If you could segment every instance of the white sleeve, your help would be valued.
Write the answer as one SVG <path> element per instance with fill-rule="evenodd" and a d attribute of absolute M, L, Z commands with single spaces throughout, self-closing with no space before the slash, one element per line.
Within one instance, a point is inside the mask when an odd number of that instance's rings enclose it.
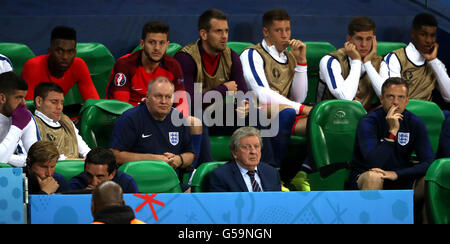
<path fill-rule="evenodd" d="M 21 130 L 15 126 L 11 125 L 10 129 L 7 135 L 0 145 L 0 162 L 8 163 L 16 167 L 24 167 L 26 164 L 26 156 L 29 149 L 35 142 L 40 140 L 36 123 L 33 116 L 31 116 L 31 120 L 23 130 Z M 14 155 L 14 153 L 20 144 L 20 140 L 24 148 L 20 147 L 24 150 L 21 155 Z"/>
<path fill-rule="evenodd" d="M 13 167 L 22 168 L 26 166 L 26 161 L 27 155 L 23 154 L 17 155 L 13 154 L 9 159 L 8 164 L 12 165 Z"/>
<path fill-rule="evenodd" d="M 376 70 L 374 66 L 372 65 L 371 61 L 367 61 L 369 62 L 364 63 L 365 70 L 371 81 L 372 86 L 377 96 L 381 96 L 381 92 L 382 86 L 385 80 L 382 77 Z"/>
<path fill-rule="evenodd" d="M 0 55 L 0 74 L 5 72 L 12 71 L 13 71 L 12 65 L 9 59 L 6 57 L 2 55 Z"/>
<path fill-rule="evenodd" d="M 384 81 L 383 80 L 383 84 L 386 79 L 393 77 L 401 77 L 401 66 L 397 56 L 395 53 L 389 53 L 384 57 L 383 61 L 380 66 L 380 72 L 379 72 L 381 77 Z"/>
<path fill-rule="evenodd" d="M 338 99 L 347 100 L 353 100 L 356 95 L 358 88 L 361 73 L 361 69 L 362 63 L 360 60 L 352 60 L 350 63 L 350 72 L 348 76 L 345 81 L 341 73 L 342 72 L 340 63 L 333 57 L 328 54 L 321 59 L 319 67 L 320 70 L 319 73 L 321 80 L 325 82 L 332 95 Z"/>
<path fill-rule="evenodd" d="M 91 150 L 84 140 L 83 139 L 79 134 L 79 132 L 75 125 L 72 122 L 75 132 L 75 133 L 77 137 L 78 149 L 80 157 L 85 158 L 86 158 L 86 156 L 89 152 Z"/>
<path fill-rule="evenodd" d="M 270 88 L 269 84 L 265 75 L 264 68 L 264 62 L 262 58 L 258 52 L 253 49 L 246 49 L 240 56 L 241 61 L 245 80 L 249 89 L 250 90 L 256 93 L 260 103 L 265 104 L 283 104 L 288 105 L 292 107 L 299 113 L 301 103 L 296 102 L 292 101 L 276 92 Z"/>
<path fill-rule="evenodd" d="M 439 59 L 436 58 L 429 62 L 429 63 L 437 78 L 438 84 L 438 88 L 443 98 L 446 102 L 450 102 L 450 79 L 445 66 Z"/>
<path fill-rule="evenodd" d="M 296 65 L 295 72 L 292 85 L 290 90 L 291 98 L 295 101 L 299 103 L 303 103 L 307 96 L 308 90 L 308 81 L 307 70 L 307 66 Z"/>
<path fill-rule="evenodd" d="M 17 148 L 19 140 L 22 135 L 23 131 L 18 128 L 15 126 L 11 125 L 8 133 L 1 143 L 0 144 L 0 162 L 4 163 L 8 163 L 10 158 L 14 153 Z"/>
<path fill-rule="evenodd" d="M 23 130 L 23 133 L 21 137 L 21 140 L 23 144 L 26 153 L 29 149 L 35 142 L 41 140 L 36 122 L 33 116 L 31 116 L 31 120 Z"/>

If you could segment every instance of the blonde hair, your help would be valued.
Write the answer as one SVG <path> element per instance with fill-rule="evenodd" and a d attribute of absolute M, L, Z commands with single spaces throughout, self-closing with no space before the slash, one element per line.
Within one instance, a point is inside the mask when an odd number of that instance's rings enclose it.
<path fill-rule="evenodd" d="M 35 163 L 42 163 L 59 158 L 59 152 L 54 142 L 50 141 L 38 141 L 31 146 L 28 152 L 27 162 L 27 166 L 30 167 Z"/>

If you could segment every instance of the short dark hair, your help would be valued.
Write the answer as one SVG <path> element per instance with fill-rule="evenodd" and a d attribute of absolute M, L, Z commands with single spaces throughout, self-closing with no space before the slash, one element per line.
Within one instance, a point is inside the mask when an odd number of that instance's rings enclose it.
<path fill-rule="evenodd" d="M 375 35 L 376 31 L 376 26 L 375 22 L 371 19 L 367 17 L 363 16 L 357 16 L 351 20 L 348 26 L 348 35 L 353 36 L 356 32 L 369 31 L 373 31 Z"/>
<path fill-rule="evenodd" d="M 262 26 L 267 28 L 271 26 L 274 20 L 290 20 L 290 16 L 289 16 L 288 12 L 282 9 L 273 9 L 264 13 L 262 20 L 263 24 L 264 25 Z"/>
<path fill-rule="evenodd" d="M 389 78 L 383 83 L 382 88 L 382 95 L 384 94 L 386 89 L 391 86 L 394 85 L 403 85 L 405 86 L 407 91 L 407 96 L 409 93 L 409 86 L 407 82 L 403 79 L 399 77 L 393 77 Z"/>
<path fill-rule="evenodd" d="M 150 21 L 152 22 L 147 22 L 143 27 L 141 37 L 142 40 L 146 40 L 145 39 L 148 33 L 160 33 L 167 34 L 167 40 L 168 38 L 170 29 L 168 25 L 162 22 L 156 21 Z"/>
<path fill-rule="evenodd" d="M 428 26 L 437 27 L 438 25 L 438 23 L 436 19 L 433 15 L 425 13 L 421 13 L 421 14 L 416 15 L 414 19 L 413 20 L 412 28 L 416 30 L 420 29 L 423 26 Z"/>
<path fill-rule="evenodd" d="M 208 10 L 207 10 L 201 14 L 198 20 L 198 30 L 204 29 L 207 31 L 209 31 L 211 27 L 210 20 L 211 22 L 211 19 L 227 20 L 228 18 L 226 14 L 221 11 L 217 9 L 210 9 Z"/>
<path fill-rule="evenodd" d="M 99 212 L 107 208 L 115 206 L 121 206 L 125 205 L 123 198 L 123 190 L 120 185 L 113 181 L 104 181 L 98 185 L 93 191 L 91 200 L 95 208 L 91 208 L 93 216 L 94 216 L 94 220 L 97 219 L 96 216 Z M 111 211 L 110 214 L 114 214 Z"/>
<path fill-rule="evenodd" d="M 89 163 L 90 164 L 103 165 L 107 165 L 108 167 L 108 172 L 109 174 L 113 173 L 113 171 L 117 169 L 117 166 L 116 159 L 113 153 L 110 149 L 102 148 L 103 147 L 99 147 L 92 149 L 87 155 L 85 161 L 85 165 Z"/>
<path fill-rule="evenodd" d="M 14 72 L 11 71 L 0 74 L 0 93 L 2 93 L 6 95 L 10 95 L 14 94 L 17 90 L 26 91 L 28 90 L 28 86 L 25 80 Z"/>
<path fill-rule="evenodd" d="M 55 92 L 64 94 L 64 92 L 62 88 L 57 84 L 52 82 L 44 82 L 39 84 L 35 87 L 34 94 L 34 101 L 38 96 L 43 98 L 44 100 L 48 95 L 48 93 L 53 91 Z"/>
<path fill-rule="evenodd" d="M 33 164 L 38 163 L 44 163 L 50 161 L 48 160 L 58 159 L 59 157 L 59 152 L 56 145 L 53 141 L 36 141 L 30 148 L 27 155 L 27 167 L 31 168 Z"/>
<path fill-rule="evenodd" d="M 77 39 L 76 30 L 73 28 L 65 26 L 58 26 L 54 28 L 51 33 L 51 42 L 57 39 L 72 40 L 76 41 Z"/>

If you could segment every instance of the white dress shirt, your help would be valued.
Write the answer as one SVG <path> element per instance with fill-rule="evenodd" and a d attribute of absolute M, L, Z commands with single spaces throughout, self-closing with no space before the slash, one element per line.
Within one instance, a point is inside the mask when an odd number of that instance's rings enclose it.
<path fill-rule="evenodd" d="M 329 90 L 336 99 L 347 100 L 352 101 L 355 97 L 358 90 L 359 82 L 361 77 L 366 70 L 362 64 L 361 60 L 352 60 L 349 56 L 350 72 L 346 79 L 342 76 L 342 72 L 341 65 L 338 60 L 328 54 L 321 59 L 319 66 L 319 75 L 321 80 L 325 82 Z"/>
<path fill-rule="evenodd" d="M 12 71 L 13 71 L 12 64 L 10 60 L 5 56 L 0 54 L 0 74 L 5 72 Z"/>
<path fill-rule="evenodd" d="M 238 167 L 246 185 L 249 192 L 253 192 L 252 184 L 251 181 L 250 176 L 246 173 L 250 170 L 243 168 L 237 161 L 236 164 Z M 261 185 L 261 180 L 257 172 L 257 166 L 254 171 L 255 171 L 255 179 L 259 185 L 261 189 L 261 191 L 263 191 L 262 184 Z"/>

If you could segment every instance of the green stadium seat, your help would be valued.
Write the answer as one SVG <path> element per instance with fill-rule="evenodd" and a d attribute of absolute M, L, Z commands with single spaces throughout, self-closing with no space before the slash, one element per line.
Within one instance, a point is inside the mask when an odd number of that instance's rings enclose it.
<path fill-rule="evenodd" d="M 82 106 L 84 102 L 78 87 L 78 84 L 75 84 L 64 96 L 64 106 L 63 110 L 64 114 L 65 114 L 71 118 L 78 117 L 80 114 L 80 109 Z"/>
<path fill-rule="evenodd" d="M 86 63 L 89 69 L 90 75 L 99 95 L 100 98 L 106 98 L 106 90 L 113 67 L 115 63 L 115 59 L 107 47 L 100 43 L 77 43 L 77 56 L 83 59 Z"/>
<path fill-rule="evenodd" d="M 317 90 L 319 79 L 319 65 L 321 58 L 337 49 L 334 46 L 328 42 L 318 42 L 308 41 L 310 42 L 305 42 L 307 49 L 308 76 L 308 93 L 304 103 L 316 103 Z"/>
<path fill-rule="evenodd" d="M 0 168 L 12 168 L 14 167 L 9 164 L 5 163 L 4 163 L 0 163 Z"/>
<path fill-rule="evenodd" d="M 232 156 L 229 148 L 229 144 L 231 137 L 232 136 L 210 136 L 209 139 L 210 139 L 211 151 L 214 160 L 217 161 L 227 161 L 232 160 Z"/>
<path fill-rule="evenodd" d="M 75 84 L 64 97 L 64 107 L 66 107 L 72 105 L 77 105 L 81 106 L 84 102 L 78 87 L 78 84 Z M 76 113 L 75 115 L 77 115 Z"/>
<path fill-rule="evenodd" d="M 132 161 L 124 164 L 120 166 L 118 170 L 127 174 L 131 176 L 136 182 L 140 193 L 181 193 L 181 188 L 179 184 L 180 183 L 177 175 L 174 169 L 170 165 L 163 161 Z"/>
<path fill-rule="evenodd" d="M 437 152 L 439 144 L 440 135 L 442 127 L 445 117 L 442 111 L 437 104 L 432 102 L 414 99 L 410 99 L 408 104 L 405 108 L 420 118 L 424 123 L 426 127 L 434 155 Z"/>
<path fill-rule="evenodd" d="M 231 42 L 227 42 L 227 46 L 239 55 L 247 48 L 254 45 L 253 43 L 247 42 L 237 42 L 229 41 Z"/>
<path fill-rule="evenodd" d="M 36 109 L 34 102 L 34 100 L 27 100 L 25 101 L 26 103 L 27 108 L 33 115 Z"/>
<path fill-rule="evenodd" d="M 58 161 L 55 167 L 55 173 L 61 174 L 67 181 L 69 181 L 75 176 L 83 172 L 84 170 L 84 161 L 82 160 L 61 160 L 63 161 Z"/>
<path fill-rule="evenodd" d="M 178 50 L 182 48 L 182 46 L 181 45 L 177 43 L 171 43 L 173 42 L 169 43 L 169 46 L 166 52 L 166 54 L 167 54 L 172 57 L 175 55 Z M 138 45 L 132 52 L 138 51 L 138 50 L 142 49 L 140 45 Z"/>
<path fill-rule="evenodd" d="M 168 48 L 166 52 L 168 55 L 173 57 L 182 47 L 180 44 L 176 43 L 170 43 Z"/>
<path fill-rule="evenodd" d="M 444 159 L 439 159 L 433 162 L 427 171 L 425 178 L 425 205 L 427 214 L 428 222 L 438 224 L 450 224 L 450 158 L 442 158 Z"/>
<path fill-rule="evenodd" d="M 401 42 L 384 42 L 378 41 L 377 44 L 377 55 L 384 56 L 390 52 L 391 52 L 398 49 L 406 47 L 406 44 Z"/>
<path fill-rule="evenodd" d="M 100 99 L 88 99 L 81 109 L 81 123 L 80 134 L 90 148 L 100 147 L 98 146 L 109 148 L 115 123 L 122 113 L 129 109 L 134 108 L 134 106 L 125 102 L 116 100 Z"/>
<path fill-rule="evenodd" d="M 23 69 L 26 62 L 27 61 L 31 58 L 35 57 L 34 53 L 26 44 L 16 43 L 4 42 L 0 42 L 0 54 L 2 54 L 8 57 L 11 61 L 12 62 L 14 71 L 20 76 Z"/>
<path fill-rule="evenodd" d="M 315 106 L 309 117 L 308 137 L 309 141 L 311 159 L 318 172 L 308 175 L 311 187 L 311 190 L 343 190 L 349 174 L 348 168 L 348 162 L 352 161 L 354 141 L 357 127 L 359 121 L 366 113 L 365 109 L 359 104 L 355 102 L 343 100 L 328 100 L 322 102 Z"/>
<path fill-rule="evenodd" d="M 202 163 L 196 170 L 192 178 L 191 185 L 191 192 L 208 192 L 209 190 L 209 175 L 212 171 L 221 166 L 225 164 L 227 162 L 223 161 L 225 162 L 212 162 Z"/>

